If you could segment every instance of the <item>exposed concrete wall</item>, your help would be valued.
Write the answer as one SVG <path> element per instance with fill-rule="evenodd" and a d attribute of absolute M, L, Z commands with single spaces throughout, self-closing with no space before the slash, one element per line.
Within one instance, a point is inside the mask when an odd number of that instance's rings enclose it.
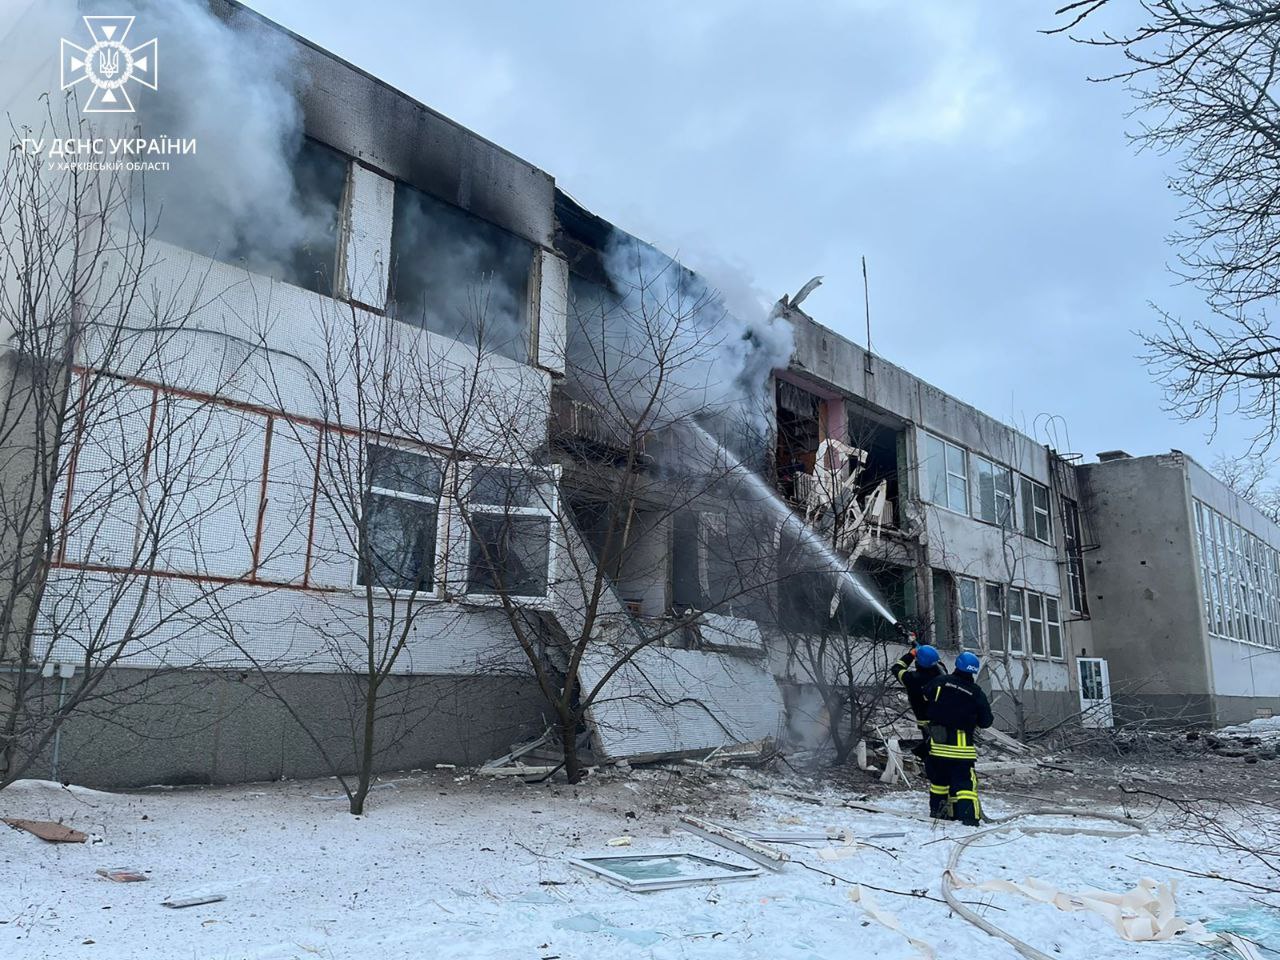
<path fill-rule="evenodd" d="M 251 674 L 207 671 L 151 672 L 115 669 L 103 679 L 105 695 L 72 716 L 63 729 L 58 746 L 57 779 L 103 788 L 135 787 L 155 783 L 224 783 L 322 776 L 354 770 L 350 679 L 326 674 L 283 676 L 274 681 L 283 698 L 303 717 L 325 748 L 323 755 L 277 698 L 264 693 Z M 542 731 L 545 703 L 530 676 L 424 676 L 390 678 L 383 700 L 387 714 L 378 731 L 381 748 L 374 765 L 377 771 L 405 769 L 439 763 L 477 764 L 506 752 L 511 744 Z M 53 776 L 52 746 L 28 776 Z M 49 680 L 40 693 L 56 699 L 57 680 Z"/>
<path fill-rule="evenodd" d="M 1186 472 L 1181 457 L 1149 457 L 1082 465 L 1079 469 L 1083 507 L 1089 513 L 1099 548 L 1087 555 L 1087 573 L 1092 614 L 1093 643 L 1086 654 L 1108 659 L 1113 696 L 1119 713 L 1126 705 L 1155 707 L 1168 716 L 1205 710 L 1197 701 L 1211 691 L 1205 631 Z"/>

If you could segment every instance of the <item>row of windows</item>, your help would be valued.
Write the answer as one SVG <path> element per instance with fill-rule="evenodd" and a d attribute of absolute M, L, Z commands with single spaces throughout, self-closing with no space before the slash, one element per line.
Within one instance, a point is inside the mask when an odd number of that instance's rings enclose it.
<path fill-rule="evenodd" d="M 1247 530 L 1200 501 L 1194 500 L 1194 511 L 1207 625 L 1210 633 L 1224 638 L 1280 647 L 1280 553 Z"/>
<path fill-rule="evenodd" d="M 1059 598 L 1020 588 L 989 582 L 981 584 L 976 579 L 957 577 L 956 582 L 956 602 L 960 644 L 965 647 L 990 653 L 1063 659 L 1064 653 Z"/>
<path fill-rule="evenodd" d="M 394 195 L 387 311 L 391 316 L 452 338 L 472 343 L 482 330 L 484 349 L 524 362 L 530 355 L 529 300 L 534 244 L 399 181 Z M 179 217 L 159 218 L 156 234 L 195 252 L 328 296 L 335 295 L 343 208 L 346 203 L 349 160 L 343 153 L 306 138 L 292 164 L 294 203 L 305 215 L 297 230 L 284 235 L 271 224 L 248 223 L 235 225 L 232 237 L 225 236 L 226 224 L 219 224 L 219 231 L 200 232 Z M 366 270 L 368 265 L 354 264 L 355 270 Z"/>
<path fill-rule="evenodd" d="M 357 583 L 394 591 L 434 591 L 440 564 L 441 503 L 445 466 L 436 458 L 396 448 L 372 447 L 369 454 L 368 481 Z M 551 526 L 556 494 L 550 481 L 521 470 L 497 466 L 475 466 L 466 486 L 468 525 L 466 592 L 472 595 L 505 595 L 534 598 L 547 596 L 551 561 Z"/>
<path fill-rule="evenodd" d="M 944 508 L 1009 529 L 1019 529 L 1027 536 L 1047 544 L 1052 543 L 1052 528 L 1048 487 L 1034 480 L 1014 473 L 1011 469 L 931 434 L 925 434 L 925 496 L 928 501 Z M 1015 500 L 1022 508 L 1017 516 Z"/>

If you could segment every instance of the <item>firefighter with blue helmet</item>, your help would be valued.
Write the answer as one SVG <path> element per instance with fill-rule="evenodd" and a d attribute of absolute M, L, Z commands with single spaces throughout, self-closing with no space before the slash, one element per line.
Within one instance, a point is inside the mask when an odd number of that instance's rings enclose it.
<path fill-rule="evenodd" d="M 925 691 L 929 723 L 929 762 L 925 768 L 930 782 L 930 814 L 935 818 L 956 820 L 977 827 L 982 816 L 974 767 L 977 757 L 974 739 L 975 729 L 991 727 L 993 716 L 987 694 L 975 683 L 982 664 L 974 653 L 965 650 L 956 658 L 954 672 L 932 681 Z"/>
<path fill-rule="evenodd" d="M 912 646 L 890 668 L 892 675 L 905 689 L 921 738 L 920 742 L 913 750 L 920 759 L 927 764 L 928 746 L 928 705 L 924 691 L 936 680 L 946 675 L 946 671 L 936 648 L 929 644 L 917 645 L 915 634 L 905 633 Z"/>

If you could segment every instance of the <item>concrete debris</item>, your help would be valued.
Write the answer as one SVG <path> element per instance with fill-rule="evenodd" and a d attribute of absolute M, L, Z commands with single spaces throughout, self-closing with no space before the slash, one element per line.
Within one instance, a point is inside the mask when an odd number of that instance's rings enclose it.
<path fill-rule="evenodd" d="M 1007 761 L 987 761 L 979 760 L 975 765 L 975 769 L 978 774 L 985 776 L 1021 776 L 1033 774 L 1038 765 L 1029 762 Z"/>

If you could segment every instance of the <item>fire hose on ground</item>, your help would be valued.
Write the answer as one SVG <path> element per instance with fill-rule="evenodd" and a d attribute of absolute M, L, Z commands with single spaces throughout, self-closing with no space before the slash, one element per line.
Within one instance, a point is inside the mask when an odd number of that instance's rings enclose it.
<path fill-rule="evenodd" d="M 1071 895 L 1046 884 L 1018 883 L 999 881 L 968 883 L 959 878 L 957 871 L 960 860 L 967 849 L 982 838 L 1018 829 L 1027 835 L 1078 835 L 1122 839 L 1145 834 L 1146 827 L 1135 819 L 1121 815 L 1060 808 L 1041 808 L 1015 814 L 959 840 L 952 851 L 942 877 L 941 893 L 953 912 L 988 934 L 1008 943 L 1027 960 L 1058 960 L 1010 934 L 965 905 L 955 894 L 957 887 L 1017 892 L 1065 910 L 1091 910 L 1109 919 L 1122 937 L 1132 940 L 1169 940 L 1185 932 L 1190 940 L 1203 944 L 1220 943 L 1232 948 L 1245 960 L 1261 960 L 1252 942 L 1230 933 L 1211 933 L 1198 923 L 1188 923 L 1173 916 L 1172 890 L 1167 886 L 1145 881 L 1132 893 L 1119 895 L 1098 893 Z M 1030 816 L 1081 817 L 1121 824 L 1127 829 L 1111 829 L 1058 826 L 1014 826 L 1014 822 Z M 1159 915 L 1134 917 L 1124 914 L 1124 907 L 1134 905 L 1155 907 Z"/>

